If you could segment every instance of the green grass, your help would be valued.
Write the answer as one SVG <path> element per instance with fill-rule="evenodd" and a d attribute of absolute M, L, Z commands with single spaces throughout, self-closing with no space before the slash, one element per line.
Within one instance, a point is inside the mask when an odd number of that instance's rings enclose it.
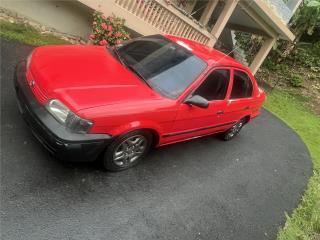
<path fill-rule="evenodd" d="M 320 118 L 307 109 L 304 105 L 306 100 L 300 96 L 296 96 L 284 91 L 275 90 L 270 94 L 268 95 L 265 106 L 268 110 L 272 112 L 294 129 L 302 139 L 304 141 L 310 152 L 313 163 L 314 173 L 312 177 L 310 178 L 307 189 L 303 196 L 300 204 L 297 209 L 295 209 L 291 216 L 287 216 L 287 220 L 285 226 L 278 232 L 278 240 L 316 240 L 320 239 Z"/>
<path fill-rule="evenodd" d="M 41 34 L 39 31 L 32 27 L 28 25 L 19 23 L 12 23 L 5 21 L 1 20 L 0 23 L 0 37 L 4 38 L 4 39 L 17 41 L 30 45 L 36 46 L 47 45 L 51 45 L 70 44 L 70 42 L 66 41 L 55 36 L 51 34 Z"/>

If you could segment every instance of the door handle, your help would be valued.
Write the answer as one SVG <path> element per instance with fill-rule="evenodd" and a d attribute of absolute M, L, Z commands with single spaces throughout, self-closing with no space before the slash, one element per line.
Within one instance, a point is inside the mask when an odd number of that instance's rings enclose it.
<path fill-rule="evenodd" d="M 249 108 L 251 107 L 247 106 L 243 109 L 246 110 L 251 109 Z"/>
<path fill-rule="evenodd" d="M 225 112 L 223 110 L 219 110 L 219 112 L 218 110 L 216 114 L 219 115 L 223 114 Z"/>

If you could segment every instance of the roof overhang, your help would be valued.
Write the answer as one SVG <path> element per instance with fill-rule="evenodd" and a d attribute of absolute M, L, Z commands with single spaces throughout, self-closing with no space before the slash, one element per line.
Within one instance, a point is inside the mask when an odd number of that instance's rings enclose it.
<path fill-rule="evenodd" d="M 278 16 L 264 0 L 246 1 L 248 0 L 239 0 L 239 4 L 243 10 L 259 24 L 264 31 L 273 37 L 278 37 L 285 40 L 294 41 L 295 36 L 290 30 L 286 23 Z"/>
<path fill-rule="evenodd" d="M 279 17 L 269 5 L 262 0 L 240 0 L 237 5 L 232 14 L 228 20 L 226 27 L 230 29 L 240 31 L 247 32 L 263 36 L 274 38 L 279 38 L 290 41 L 294 40 L 295 36 L 290 30 L 286 23 Z M 213 13 L 213 18 L 217 20 L 222 10 L 224 5 L 219 3 L 215 10 Z"/>

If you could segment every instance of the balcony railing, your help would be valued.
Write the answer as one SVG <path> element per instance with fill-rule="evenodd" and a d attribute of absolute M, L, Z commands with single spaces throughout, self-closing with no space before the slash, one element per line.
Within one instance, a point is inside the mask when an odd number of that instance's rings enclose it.
<path fill-rule="evenodd" d="M 213 37 L 206 29 L 201 27 L 195 22 L 186 16 L 185 16 L 178 10 L 171 5 L 166 3 L 164 0 L 115 0 L 115 4 L 127 11 L 127 12 L 142 20 L 149 25 L 161 32 L 164 33 L 180 36 L 199 42 L 203 44 L 208 44 Z"/>
<path fill-rule="evenodd" d="M 191 19 L 176 8 L 164 0 L 77 0 L 93 9 L 104 12 L 105 15 L 109 15 L 113 14 L 126 20 L 126 26 L 140 34 L 145 35 L 157 34 L 159 33 L 170 34 L 183 37 L 192 40 L 199 42 L 205 45 L 214 45 L 210 44 L 214 38 L 206 29 L 193 19 Z"/>

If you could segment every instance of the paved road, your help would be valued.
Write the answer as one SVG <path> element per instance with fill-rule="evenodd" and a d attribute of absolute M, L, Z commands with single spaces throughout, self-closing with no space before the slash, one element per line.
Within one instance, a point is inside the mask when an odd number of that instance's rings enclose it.
<path fill-rule="evenodd" d="M 95 164 L 67 164 L 53 160 L 35 140 L 19 115 L 12 86 L 13 68 L 18 59 L 27 55 L 31 48 L 20 44 L 1 41 L 1 148 L 2 152 L 1 165 L 1 228 L 2 238 L 7 240 L 16 239 L 30 240 L 43 239 L 103 239 L 118 240 L 183 239 L 234 239 L 241 240 L 274 239 L 278 228 L 285 220 L 284 211 L 291 212 L 297 205 L 311 172 L 311 161 L 306 148 L 297 135 L 282 122 L 265 110 L 260 117 L 244 128 L 240 136 L 230 142 L 223 142 L 212 136 L 166 147 L 153 151 L 148 159 L 138 166 L 130 170 L 118 173 L 109 173 L 102 170 Z"/>

